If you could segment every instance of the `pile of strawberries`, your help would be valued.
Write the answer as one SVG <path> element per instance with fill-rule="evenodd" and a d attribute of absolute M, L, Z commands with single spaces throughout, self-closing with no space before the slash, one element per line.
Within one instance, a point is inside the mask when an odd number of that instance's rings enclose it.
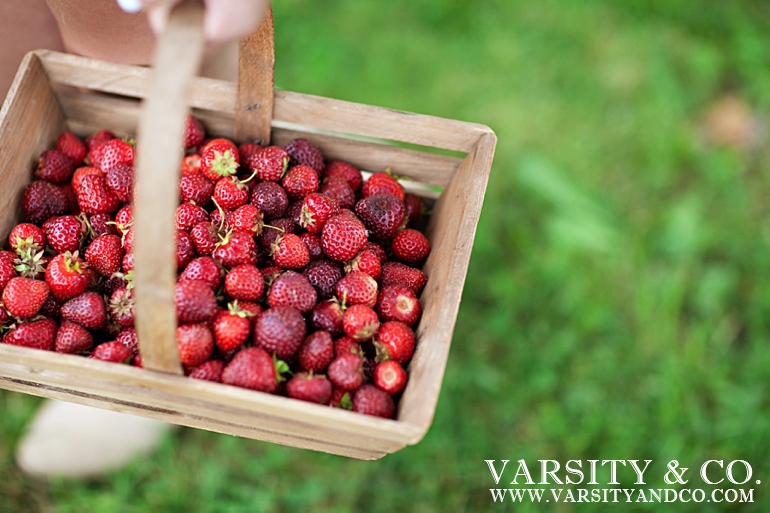
<path fill-rule="evenodd" d="M 365 182 L 359 169 L 340 161 L 325 162 L 321 152 L 306 139 L 294 139 L 285 148 L 247 143 L 237 146 L 228 139 L 206 139 L 201 123 L 189 116 L 179 187 L 181 203 L 175 212 L 178 280 L 175 291 L 178 321 L 177 338 L 180 360 L 189 376 L 388 418 L 395 415 L 395 401 L 407 383 L 406 366 L 415 350 L 414 328 L 422 313 L 418 296 L 427 279 L 419 267 L 431 249 L 419 228 L 423 223 L 420 198 L 406 192 L 389 172 L 373 173 Z M 67 131 L 58 138 L 55 149 L 44 151 L 23 197 L 24 222 L 15 226 L 8 237 L 9 250 L 0 251 L 0 324 L 4 343 L 87 356 L 102 360 L 142 366 L 134 326 L 132 197 L 134 170 L 134 146 L 104 130 L 83 141 Z"/>

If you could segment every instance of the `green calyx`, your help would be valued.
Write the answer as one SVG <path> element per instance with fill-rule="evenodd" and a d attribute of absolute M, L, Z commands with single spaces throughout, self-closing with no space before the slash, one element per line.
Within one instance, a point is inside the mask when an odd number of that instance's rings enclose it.
<path fill-rule="evenodd" d="M 343 409 L 352 411 L 353 409 L 353 405 L 352 400 L 349 393 L 347 391 L 342 397 L 337 405 L 337 407 Z"/>
<path fill-rule="evenodd" d="M 214 153 L 214 157 L 211 168 L 216 174 L 222 177 L 233 175 L 239 166 L 239 164 L 236 160 L 231 150 L 227 150 L 223 153 L 215 151 Z"/>
<path fill-rule="evenodd" d="M 284 374 L 291 375 L 292 373 L 288 365 L 285 361 L 278 359 L 276 355 L 273 353 L 273 360 L 276 371 L 276 379 L 278 383 L 286 381 L 286 377 L 284 377 Z"/>
<path fill-rule="evenodd" d="M 254 313 L 246 310 L 241 309 L 238 304 L 238 300 L 234 300 L 228 304 L 228 313 L 242 318 L 249 318 L 254 316 Z"/>

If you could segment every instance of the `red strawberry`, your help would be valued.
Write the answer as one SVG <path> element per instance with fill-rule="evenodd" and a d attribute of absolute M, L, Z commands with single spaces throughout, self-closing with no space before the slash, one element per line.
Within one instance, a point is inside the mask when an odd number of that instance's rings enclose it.
<path fill-rule="evenodd" d="M 358 252 L 363 248 L 367 241 L 367 234 L 365 226 L 358 220 L 346 214 L 341 213 L 329 219 L 323 228 L 322 239 L 322 243 L 324 251 L 329 258 L 336 261 L 347 261 L 355 257 Z"/>
<path fill-rule="evenodd" d="M 235 176 L 229 176 L 220 179 L 216 182 L 213 195 L 213 199 L 224 209 L 229 210 L 234 210 L 248 202 L 250 194 L 250 191 L 245 181 L 241 181 Z"/>
<path fill-rule="evenodd" d="M 265 225 L 265 229 L 261 237 L 258 239 L 261 246 L 269 252 L 272 246 L 276 241 L 277 238 L 286 234 L 294 233 L 295 229 L 295 225 L 290 219 L 284 218 L 272 220 L 270 225 Z"/>
<path fill-rule="evenodd" d="M 360 271 L 353 270 L 339 281 L 336 286 L 336 296 L 346 305 L 363 304 L 373 308 L 376 304 L 378 289 L 376 280 L 367 274 Z"/>
<path fill-rule="evenodd" d="M 115 222 L 120 233 L 122 234 L 126 232 L 128 228 L 132 225 L 133 221 L 133 211 L 131 205 L 126 205 L 121 207 L 115 215 Z"/>
<path fill-rule="evenodd" d="M 298 236 L 308 249 L 310 261 L 314 261 L 323 258 L 324 254 L 320 235 L 304 232 Z"/>
<path fill-rule="evenodd" d="M 88 291 L 72 298 L 62 305 L 61 310 L 62 319 L 79 324 L 86 328 L 94 330 L 102 327 L 106 321 L 106 310 L 104 302 L 102 298 L 98 293 Z"/>
<path fill-rule="evenodd" d="M 124 256 L 124 250 L 122 246 L 121 239 L 115 235 L 102 235 L 93 240 L 86 250 L 85 257 L 90 267 L 103 276 L 108 277 L 120 270 L 122 261 Z"/>
<path fill-rule="evenodd" d="M 53 218 L 46 224 L 46 236 L 48 243 L 52 249 L 58 253 L 71 252 L 77 251 L 85 235 L 83 223 L 77 218 L 71 215 L 66 215 Z"/>
<path fill-rule="evenodd" d="M 268 304 L 272 307 L 281 305 L 294 307 L 303 313 L 309 312 L 317 302 L 317 295 L 315 290 L 309 282 L 306 277 L 301 274 L 291 271 L 286 271 L 276 278 L 271 285 L 267 297 Z"/>
<path fill-rule="evenodd" d="M 99 168 L 95 167 L 81 167 L 76 169 L 72 177 L 71 183 L 74 193 L 78 196 L 80 189 L 80 184 L 83 178 L 87 177 L 85 176 L 96 175 L 106 177 L 106 173 L 102 172 Z"/>
<path fill-rule="evenodd" d="M 211 321 L 217 315 L 217 308 L 216 299 L 213 291 L 206 282 L 195 280 L 179 281 L 175 287 L 175 298 L 177 313 L 177 317 L 180 323 L 197 323 Z"/>
<path fill-rule="evenodd" d="M 119 232 L 116 222 L 110 214 L 101 213 L 99 214 L 93 214 L 87 218 L 87 222 L 83 222 L 84 227 L 84 231 L 89 231 L 92 238 L 107 234 L 116 235 L 123 235 Z"/>
<path fill-rule="evenodd" d="M 185 155 L 180 166 L 180 173 L 183 177 L 189 174 L 200 174 L 200 167 L 201 159 L 200 155 L 196 154 Z"/>
<path fill-rule="evenodd" d="M 285 146 L 285 150 L 288 154 L 290 158 L 290 166 L 304 165 L 314 169 L 319 176 L 320 176 L 324 169 L 324 164 L 323 157 L 320 150 L 312 144 L 309 140 L 303 138 L 299 138 L 291 141 Z"/>
<path fill-rule="evenodd" d="M 430 244 L 426 237 L 420 232 L 416 230 L 408 228 L 397 234 L 393 240 L 392 245 L 393 252 L 396 257 L 408 263 L 415 264 L 426 258 L 430 251 Z"/>
<path fill-rule="evenodd" d="M 357 271 L 363 272 L 370 276 L 375 280 L 379 280 L 381 276 L 381 262 L 378 256 L 373 250 L 364 248 L 352 261 L 345 265 L 346 272 Z"/>
<path fill-rule="evenodd" d="M 284 189 L 276 183 L 267 181 L 256 184 L 251 194 L 251 204 L 258 207 L 267 220 L 279 218 L 283 215 L 287 208 L 289 202 L 288 197 Z"/>
<path fill-rule="evenodd" d="M 364 382 L 364 373 L 363 368 L 364 358 L 356 354 L 348 353 L 337 357 L 330 363 L 327 373 L 329 378 L 335 387 L 348 391 L 353 391 L 360 387 Z"/>
<path fill-rule="evenodd" d="M 344 179 L 349 185 L 351 189 L 355 192 L 359 191 L 363 182 L 363 178 L 360 171 L 350 164 L 340 161 L 331 161 L 326 165 L 323 176 L 326 178 L 335 177 Z"/>
<path fill-rule="evenodd" d="M 195 205 L 186 203 L 178 206 L 175 212 L 175 225 L 177 230 L 182 230 L 188 232 L 197 224 L 208 220 L 208 213 L 202 207 Z"/>
<path fill-rule="evenodd" d="M 107 362 L 118 363 L 128 363 L 132 356 L 131 351 L 126 346 L 119 342 L 115 341 L 110 341 L 98 345 L 90 356 L 90 358 Z"/>
<path fill-rule="evenodd" d="M 107 130 L 103 130 L 98 132 L 87 138 L 85 142 L 88 149 L 91 149 L 103 143 L 115 138 L 114 134 Z"/>
<path fill-rule="evenodd" d="M 347 336 L 345 336 L 338 339 L 333 342 L 333 353 L 335 358 L 345 354 L 352 353 L 363 357 L 363 352 L 359 343 Z"/>
<path fill-rule="evenodd" d="M 223 372 L 225 365 L 221 360 L 208 360 L 195 368 L 190 372 L 189 377 L 193 379 L 215 382 L 221 382 Z"/>
<path fill-rule="evenodd" d="M 299 224 L 312 233 L 321 233 L 323 226 L 329 218 L 339 213 L 339 206 L 335 200 L 323 194 L 317 193 L 311 193 L 303 199 L 300 215 Z"/>
<path fill-rule="evenodd" d="M 262 213 L 258 207 L 250 204 L 246 204 L 239 207 L 233 212 L 228 224 L 234 229 L 237 229 L 252 233 L 255 236 L 259 236 L 262 232 L 264 225 Z"/>
<path fill-rule="evenodd" d="M 308 248 L 297 235 L 291 233 L 278 236 L 275 241 L 271 246 L 271 255 L 273 256 L 275 264 L 284 269 L 299 269 L 308 264 L 310 258 Z"/>
<path fill-rule="evenodd" d="M 379 172 L 373 174 L 364 184 L 362 190 L 362 195 L 365 197 L 388 194 L 392 195 L 403 201 L 405 198 L 405 193 L 402 187 L 390 173 L 386 172 Z"/>
<path fill-rule="evenodd" d="M 303 271 L 303 275 L 307 277 L 309 281 L 318 292 L 318 296 L 322 299 L 327 299 L 335 293 L 335 288 L 337 283 L 343 276 L 342 271 L 337 263 L 324 259 L 310 262 Z"/>
<path fill-rule="evenodd" d="M 254 142 L 249 142 L 241 144 L 238 148 L 240 162 L 244 163 L 248 165 L 251 157 L 255 155 L 264 149 L 261 145 Z"/>
<path fill-rule="evenodd" d="M 298 165 L 291 168 L 282 180 L 282 185 L 290 198 L 301 199 L 312 193 L 317 191 L 319 187 L 319 182 L 318 175 L 314 169 L 308 166 L 302 165 Z"/>
<path fill-rule="evenodd" d="M 269 146 L 251 157 L 247 164 L 250 169 L 256 172 L 256 176 L 261 180 L 267 182 L 275 182 L 279 181 L 287 169 L 290 159 L 288 154 L 284 149 L 277 146 Z"/>
<path fill-rule="evenodd" d="M 227 294 L 234 299 L 250 301 L 258 301 L 262 296 L 264 292 L 264 279 L 262 274 L 256 266 L 248 264 L 244 264 L 234 267 L 225 277 L 225 284 L 224 289 Z"/>
<path fill-rule="evenodd" d="M 209 285 L 214 292 L 221 286 L 223 273 L 222 268 L 210 257 L 200 257 L 191 261 L 185 268 L 179 277 L 179 281 L 198 280 L 202 281 Z M 260 282 L 262 281 L 260 276 Z"/>
<path fill-rule="evenodd" d="M 45 271 L 45 280 L 49 287 L 52 294 L 57 301 L 63 301 L 67 299 L 75 297 L 85 291 L 90 282 L 90 275 L 86 271 L 86 266 L 84 261 L 78 257 L 77 252 L 73 253 L 66 252 L 52 257 Z"/>
<path fill-rule="evenodd" d="M 394 236 L 399 228 L 404 224 L 406 217 L 406 208 L 403 201 L 394 196 L 388 194 L 366 197 L 358 201 L 355 206 L 355 211 L 372 235 L 379 239 L 388 239 Z"/>
<path fill-rule="evenodd" d="M 226 234 L 217 244 L 217 246 L 212 255 L 214 259 L 219 261 L 227 270 L 241 264 L 248 264 L 255 265 L 257 258 L 257 251 L 253 236 L 248 232 L 236 229 Z"/>
<path fill-rule="evenodd" d="M 127 203 L 131 202 L 133 194 L 134 166 L 127 164 L 118 164 L 109 169 L 106 174 L 106 183 L 120 200 Z"/>
<path fill-rule="evenodd" d="M 190 231 L 190 237 L 197 253 L 197 254 L 206 256 L 211 255 L 216 248 L 216 246 L 219 241 L 218 231 L 208 220 L 195 225 Z"/>
<path fill-rule="evenodd" d="M 335 300 L 328 300 L 317 303 L 311 312 L 310 319 L 311 326 L 316 329 L 329 331 L 333 336 L 342 333 L 343 329 L 342 325 L 344 312 L 339 303 Z"/>
<path fill-rule="evenodd" d="M 139 368 L 143 368 L 142 358 L 141 354 L 136 354 L 133 359 L 131 364 L 134 366 Z"/>
<path fill-rule="evenodd" d="M 182 176 L 179 183 L 180 199 L 182 203 L 192 203 L 199 206 L 206 206 L 211 200 L 214 190 L 214 183 L 198 172 L 193 172 Z"/>
<path fill-rule="evenodd" d="M 94 174 L 84 176 L 80 181 L 77 193 L 78 204 L 81 210 L 89 214 L 104 213 L 112 213 L 118 210 L 122 202 L 107 184 L 106 179 L 100 175 Z"/>
<path fill-rule="evenodd" d="M 405 204 L 407 216 L 410 223 L 415 222 L 419 220 L 422 214 L 422 206 L 421 201 L 419 197 L 408 192 L 405 196 L 404 204 Z"/>
<path fill-rule="evenodd" d="M 134 253 L 128 252 L 124 254 L 121 265 L 122 271 L 125 273 L 134 270 Z"/>
<path fill-rule="evenodd" d="M 201 152 L 200 172 L 207 178 L 215 182 L 223 177 L 234 175 L 239 167 L 239 156 L 237 147 L 229 140 L 220 138 L 209 141 L 205 146 Z"/>
<path fill-rule="evenodd" d="M 13 261 L 6 258 L 2 258 L 4 259 L 0 259 L 0 290 L 4 289 L 7 284 L 12 278 L 16 277 L 16 270 Z"/>
<path fill-rule="evenodd" d="M 61 324 L 56 334 L 55 341 L 55 351 L 61 353 L 75 354 L 84 352 L 90 349 L 93 344 L 93 338 L 90 332 L 86 329 L 78 324 L 66 321 Z"/>
<path fill-rule="evenodd" d="M 395 404 L 391 396 L 386 392 L 370 384 L 366 384 L 356 391 L 353 401 L 353 411 L 365 414 L 389 419 L 394 417 L 395 411 Z"/>
<path fill-rule="evenodd" d="M 387 260 L 387 256 L 383 248 L 378 244 L 374 242 L 368 242 L 365 246 L 365 250 L 372 251 L 379 259 L 381 264 L 384 264 Z"/>
<path fill-rule="evenodd" d="M 272 358 L 265 350 L 258 347 L 249 347 L 238 352 L 232 360 L 225 368 L 222 374 L 222 383 L 269 393 L 275 393 L 278 389 L 280 371 L 285 368 L 285 364 L 281 365 Z"/>
<path fill-rule="evenodd" d="M 185 149 L 195 148 L 202 143 L 205 137 L 205 131 L 203 126 L 199 120 L 190 115 L 187 116 L 185 131 Z"/>
<path fill-rule="evenodd" d="M 383 357 L 402 363 L 409 361 L 414 353 L 415 343 L 415 336 L 413 331 L 406 324 L 396 321 L 390 321 L 382 324 L 377 336 L 377 341 L 379 345 L 385 353 Z"/>
<path fill-rule="evenodd" d="M 196 256 L 193 243 L 188 233 L 182 230 L 177 230 L 176 235 L 176 258 L 177 270 L 185 268 L 192 260 Z"/>
<path fill-rule="evenodd" d="M 288 397 L 317 404 L 327 404 L 332 396 L 332 384 L 325 376 L 319 375 L 315 375 L 302 372 L 296 374 L 287 382 L 286 389 Z"/>
<path fill-rule="evenodd" d="M 124 141 L 117 139 L 112 139 L 92 149 L 89 155 L 89 160 L 92 165 L 99 168 L 105 173 L 115 166 L 121 164 L 134 165 L 134 149 L 132 145 Z"/>
<path fill-rule="evenodd" d="M 74 169 L 74 162 L 62 152 L 57 149 L 44 151 L 39 158 L 38 162 L 38 166 L 35 172 L 35 176 L 40 179 L 59 184 L 67 182 L 72 176 Z"/>
<path fill-rule="evenodd" d="M 228 311 L 223 310 L 218 313 L 213 323 L 213 327 L 214 335 L 217 347 L 223 351 L 227 351 L 235 349 L 239 347 L 247 341 L 251 333 L 251 329 L 250 312 L 240 309 L 236 300 L 228 305 Z"/>
<path fill-rule="evenodd" d="M 83 162 L 87 154 L 88 149 L 84 143 L 75 135 L 69 132 L 65 132 L 60 134 L 56 142 L 56 149 L 63 153 L 72 161 L 75 166 L 80 166 Z"/>
<path fill-rule="evenodd" d="M 214 346 L 213 336 L 210 329 L 203 324 L 183 324 L 177 328 L 176 333 L 177 343 L 180 361 L 185 367 L 194 367 L 199 365 L 209 359 L 213 352 Z"/>
<path fill-rule="evenodd" d="M 341 178 L 333 176 L 326 179 L 319 192 L 333 199 L 338 203 L 340 208 L 353 208 L 356 202 L 356 198 L 355 193 L 348 183 L 348 182 Z"/>
<path fill-rule="evenodd" d="M 333 343 L 331 335 L 326 331 L 316 331 L 307 338 L 299 349 L 298 356 L 298 361 L 301 368 L 307 371 L 320 372 L 324 371 L 332 361 L 333 357 Z"/>
<path fill-rule="evenodd" d="M 377 311 L 383 321 L 400 321 L 410 326 L 416 324 L 421 314 L 421 306 L 414 292 L 409 288 L 397 285 L 390 285 L 383 288 L 377 300 Z"/>
<path fill-rule="evenodd" d="M 132 252 L 133 248 L 134 232 L 133 227 L 128 227 L 125 231 L 122 236 L 122 241 L 123 247 L 126 252 Z"/>
<path fill-rule="evenodd" d="M 50 293 L 49 285 L 43 281 L 26 278 L 15 277 L 10 279 L 3 290 L 2 297 L 2 301 L 5 307 L 11 315 L 23 319 L 33 317 L 40 309 Z"/>
<path fill-rule="evenodd" d="M 382 267 L 381 283 L 384 288 L 390 285 L 398 285 L 410 288 L 417 294 L 423 288 L 427 280 L 426 276 L 421 270 L 396 262 L 385 262 Z"/>
<path fill-rule="evenodd" d="M 50 351 L 54 349 L 54 342 L 58 326 L 55 320 L 48 318 L 43 318 L 36 320 L 20 324 L 6 333 L 3 338 L 3 343 Z"/>
<path fill-rule="evenodd" d="M 49 182 L 41 180 L 32 181 L 26 188 L 23 197 L 23 209 L 25 219 L 32 223 L 40 225 L 52 216 L 57 216 L 67 214 L 69 210 L 69 204 L 68 199 L 64 191 L 55 185 Z"/>
<path fill-rule="evenodd" d="M 242 310 L 251 314 L 249 318 L 253 326 L 255 324 L 257 319 L 261 314 L 263 310 L 262 306 L 254 302 L 238 300 L 238 307 Z"/>
<path fill-rule="evenodd" d="M 254 341 L 256 346 L 260 347 L 282 359 L 289 358 L 295 354 L 304 340 L 306 333 L 305 321 L 298 309 L 288 306 L 275 306 L 266 310 L 258 317 L 254 327 Z"/>
<path fill-rule="evenodd" d="M 30 253 L 42 250 L 46 244 L 46 236 L 44 230 L 34 224 L 28 223 L 20 223 L 13 227 L 8 237 L 8 244 L 17 254 L 22 255 L 25 253 Z"/>
<path fill-rule="evenodd" d="M 133 294 L 133 289 L 122 287 L 114 291 L 110 297 L 109 310 L 111 319 L 120 326 L 126 327 L 130 327 L 134 325 L 135 307 L 135 302 Z"/>
<path fill-rule="evenodd" d="M 139 350 L 137 335 L 135 328 L 131 327 L 127 327 L 120 330 L 115 340 L 125 345 L 130 349 L 133 355 L 137 355 Z"/>
<path fill-rule="evenodd" d="M 343 328 L 346 335 L 354 340 L 361 341 L 370 339 L 377 331 L 380 326 L 380 322 L 375 311 L 366 305 L 358 304 L 352 306 L 345 311 L 343 318 Z"/>

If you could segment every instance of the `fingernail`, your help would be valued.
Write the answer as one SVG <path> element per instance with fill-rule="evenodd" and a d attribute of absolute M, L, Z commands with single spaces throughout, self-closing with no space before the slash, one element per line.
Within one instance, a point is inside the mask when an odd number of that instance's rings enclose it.
<path fill-rule="evenodd" d="M 134 13 L 139 12 L 142 8 L 142 0 L 117 0 L 119 7 L 125 12 L 130 13 Z"/>

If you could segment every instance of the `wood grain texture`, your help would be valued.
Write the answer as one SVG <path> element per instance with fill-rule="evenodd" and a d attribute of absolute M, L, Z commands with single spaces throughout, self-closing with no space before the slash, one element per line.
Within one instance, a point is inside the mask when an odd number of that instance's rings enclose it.
<path fill-rule="evenodd" d="M 203 52 L 203 6 L 198 0 L 188 0 L 172 11 L 167 28 L 159 38 L 153 64 L 154 71 L 142 109 L 138 133 L 138 151 L 135 181 L 134 207 L 136 327 L 143 364 L 147 369 L 180 374 L 182 370 L 179 361 L 176 337 L 177 320 L 174 293 L 176 281 L 176 235 L 174 216 L 179 200 L 178 185 L 182 143 L 188 110 L 184 94 L 190 80 L 198 70 Z"/>
<path fill-rule="evenodd" d="M 274 45 L 274 31 L 272 10 L 269 6 L 265 18 L 257 29 L 250 35 L 239 43 L 239 62 L 237 92 L 237 98 L 235 106 L 235 130 L 234 137 L 237 142 L 255 141 L 265 146 L 269 144 L 273 112 L 275 52 Z"/>

